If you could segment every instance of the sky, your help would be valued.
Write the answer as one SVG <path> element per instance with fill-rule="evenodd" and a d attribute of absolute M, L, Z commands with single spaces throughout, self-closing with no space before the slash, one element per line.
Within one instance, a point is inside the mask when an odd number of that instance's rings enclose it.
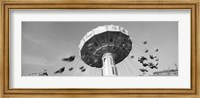
<path fill-rule="evenodd" d="M 26 76 L 30 73 L 37 73 L 42 72 L 46 69 L 50 76 L 101 76 L 101 69 L 91 67 L 85 64 L 80 58 L 79 51 L 79 47 L 80 41 L 86 33 L 95 28 L 99 26 L 114 24 L 125 28 L 133 39 L 132 40 L 133 44 L 132 49 L 129 56 L 126 57 L 125 60 L 116 65 L 120 76 L 137 76 L 142 73 L 138 69 L 145 68 L 150 71 L 146 74 L 151 75 L 154 71 L 159 71 L 170 68 L 174 68 L 174 63 L 178 64 L 178 22 L 168 22 L 164 21 L 150 22 L 133 22 L 135 21 L 129 22 L 96 22 L 74 22 L 22 22 L 22 76 Z M 158 56 L 159 62 L 158 69 L 151 69 L 147 67 L 144 67 L 137 61 L 139 56 L 147 56 L 151 54 Z M 64 58 L 72 55 L 76 55 L 75 61 L 71 62 L 65 62 L 61 60 Z M 63 67 L 66 69 L 62 74 L 55 74 L 53 73 Z M 86 68 L 86 72 L 81 72 L 78 68 L 82 66 Z M 150 51 L 146 54 L 144 51 L 146 47 Z M 158 48 L 159 50 L 158 52 L 154 52 L 154 48 Z M 147 41 L 147 45 L 143 45 L 143 41 Z M 71 71 L 67 71 L 71 67 L 75 68 Z M 130 58 L 131 55 L 134 55 L 134 59 Z"/>

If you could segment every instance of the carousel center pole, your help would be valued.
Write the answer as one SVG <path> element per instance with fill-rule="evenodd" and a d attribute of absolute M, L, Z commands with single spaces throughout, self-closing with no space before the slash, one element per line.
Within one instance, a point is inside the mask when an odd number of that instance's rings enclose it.
<path fill-rule="evenodd" d="M 103 66 L 102 69 L 102 76 L 116 76 L 117 74 L 117 69 L 114 62 L 113 57 L 114 56 L 110 53 L 105 53 L 102 57 Z"/>

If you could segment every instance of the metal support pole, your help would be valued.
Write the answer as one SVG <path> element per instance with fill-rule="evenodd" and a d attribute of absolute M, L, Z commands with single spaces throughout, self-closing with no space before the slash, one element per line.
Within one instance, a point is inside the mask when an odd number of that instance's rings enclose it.
<path fill-rule="evenodd" d="M 112 54 L 110 53 L 105 53 L 102 57 L 103 66 L 102 69 L 102 76 L 114 76 L 118 75 L 116 66 L 115 65 Z"/>

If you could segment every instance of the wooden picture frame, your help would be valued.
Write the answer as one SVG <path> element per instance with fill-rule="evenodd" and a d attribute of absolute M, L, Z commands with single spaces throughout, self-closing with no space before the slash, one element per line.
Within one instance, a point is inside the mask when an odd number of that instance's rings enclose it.
<path fill-rule="evenodd" d="M 199 94 L 199 77 L 200 79 L 199 73 L 200 69 L 199 64 L 199 38 L 200 40 L 199 31 L 199 0 L 179 1 L 170 1 L 166 0 L 160 1 L 146 1 L 124 0 L 97 0 L 91 1 L 93 0 L 88 0 L 80 1 L 82 0 L 75 1 L 71 0 L 63 1 L 39 1 L 41 0 L 35 1 L 10 1 L 4 0 L 6 1 L 1 1 L 1 31 L 0 35 L 1 37 L 1 45 L 0 43 L 1 51 L 1 61 L 0 65 L 1 73 L 1 82 L 2 97 L 9 98 L 13 96 L 18 98 L 22 98 L 24 96 L 44 98 L 52 96 L 65 98 L 78 97 L 82 98 L 85 97 L 104 97 L 108 98 L 117 97 L 159 97 L 157 98 L 164 97 L 185 97 L 196 98 L 200 97 Z M 9 10 L 12 9 L 190 9 L 191 11 L 191 89 L 9 89 L 9 48 L 10 50 L 9 43 L 9 14 Z"/>

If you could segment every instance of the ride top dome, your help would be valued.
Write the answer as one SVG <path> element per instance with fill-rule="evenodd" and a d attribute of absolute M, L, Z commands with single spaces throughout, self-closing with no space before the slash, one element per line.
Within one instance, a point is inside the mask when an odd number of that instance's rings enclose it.
<path fill-rule="evenodd" d="M 101 68 L 103 67 L 103 63 L 102 60 L 104 54 L 108 53 L 112 55 L 113 61 L 115 65 L 125 59 L 128 55 L 132 48 L 132 43 L 131 39 L 128 34 L 128 31 L 122 27 L 114 25 L 106 25 L 104 26 L 100 26 L 92 30 L 85 35 L 80 42 L 80 46 L 79 44 L 81 58 L 86 64 L 92 67 Z"/>

